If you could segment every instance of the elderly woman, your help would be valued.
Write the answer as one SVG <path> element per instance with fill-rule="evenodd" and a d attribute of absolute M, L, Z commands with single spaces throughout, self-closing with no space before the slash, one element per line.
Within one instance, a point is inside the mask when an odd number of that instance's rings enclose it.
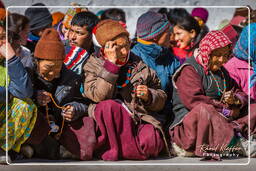
<path fill-rule="evenodd" d="M 175 87 L 173 97 L 173 111 L 175 115 L 175 120 L 170 126 L 169 132 L 173 149 L 176 154 L 180 156 L 192 156 L 192 155 L 208 157 L 216 157 L 211 153 L 222 153 L 226 147 L 238 147 L 235 142 L 238 142 L 248 135 L 248 129 L 253 133 L 255 133 L 255 126 L 256 114 L 255 105 L 251 105 L 251 124 L 250 130 L 248 127 L 248 112 L 247 97 L 245 93 L 238 89 L 235 83 L 228 74 L 223 65 L 228 59 L 231 53 L 231 42 L 223 32 L 217 31 L 210 31 L 202 40 L 198 48 L 195 52 L 193 57 L 188 59 L 174 75 L 173 79 L 174 87 Z"/>
<path fill-rule="evenodd" d="M 130 52 L 130 46 L 129 33 L 119 22 L 107 19 L 102 21 L 96 26 L 95 32 L 95 41 L 101 48 L 99 56 L 91 55 L 84 67 L 85 76 L 84 89 L 84 96 L 98 104 L 92 104 L 89 108 L 89 113 L 95 120 L 97 124 L 97 138 L 96 153 L 104 160 L 133 159 L 144 160 L 150 157 L 156 157 L 162 150 L 164 146 L 163 142 L 163 138 L 160 131 L 161 129 L 160 122 L 158 121 L 157 112 L 164 108 L 166 97 L 165 92 L 161 90 L 161 86 L 155 72 L 144 64 L 139 58 Z"/>
<path fill-rule="evenodd" d="M 233 51 L 234 57 L 229 60 L 225 65 L 225 67 L 229 73 L 230 76 L 236 81 L 240 88 L 254 100 L 256 100 L 256 84 L 255 86 L 256 80 L 256 31 L 255 33 L 256 27 L 256 23 L 253 23 L 248 26 L 244 28 L 236 45 Z M 250 87 L 249 84 L 248 75 L 248 71 L 250 72 L 251 82 Z M 249 39 L 250 43 L 250 48 L 249 50 L 248 41 Z M 251 62 L 250 61 L 251 67 L 248 63 L 248 58 Z M 250 95 L 249 92 L 249 86 L 250 88 Z M 249 31 L 250 33 L 250 38 L 249 35 Z"/>
<path fill-rule="evenodd" d="M 20 57 L 16 56 L 15 52 L 13 48 L 9 42 L 6 42 L 4 27 L 0 26 L 0 90 L 0 163 L 6 163 L 7 159 L 5 155 L 5 151 L 12 150 L 16 152 L 20 152 L 22 144 L 29 138 L 34 127 L 36 121 L 37 115 L 37 109 L 35 104 L 29 99 L 32 95 L 32 85 L 30 80 L 28 74 L 22 65 Z M 6 89 L 8 92 L 8 113 L 6 113 Z M 8 122 L 8 144 L 6 144 L 6 128 Z M 8 80 L 6 80 L 6 75 L 7 73 L 5 64 L 8 64 Z M 8 121 L 6 121 L 6 117 L 8 117 Z M 9 39 L 13 39 L 10 36 Z M 9 53 L 6 55 L 6 51 Z M 8 88 L 6 88 L 8 83 Z"/>
<path fill-rule="evenodd" d="M 34 90 L 33 98 L 38 106 L 38 115 L 46 117 L 38 122 L 36 129 L 33 130 L 34 134 L 33 139 L 29 139 L 27 143 L 37 144 L 41 145 L 40 152 L 36 146 L 36 153 L 42 157 L 53 159 L 58 157 L 58 144 L 52 137 L 56 138 L 61 144 L 77 158 L 84 160 L 92 159 L 93 146 L 95 141 L 95 136 L 91 130 L 94 126 L 94 121 L 88 117 L 83 117 L 87 115 L 87 110 L 89 102 L 81 94 L 80 89 L 82 82 L 81 77 L 72 71 L 67 69 L 63 64 L 63 61 L 65 57 L 65 53 L 64 46 L 60 39 L 57 30 L 50 28 L 44 31 L 41 38 L 35 47 L 34 60 L 35 65 L 29 65 L 36 67 L 32 68 L 27 68 L 30 72 Z M 51 149 L 49 147 L 49 142 L 53 143 Z M 54 147 L 56 147 L 56 151 L 54 151 Z"/>

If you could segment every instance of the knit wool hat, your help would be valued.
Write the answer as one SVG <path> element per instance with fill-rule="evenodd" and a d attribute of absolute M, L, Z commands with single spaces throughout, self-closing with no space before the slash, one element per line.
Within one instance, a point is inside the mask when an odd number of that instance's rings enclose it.
<path fill-rule="evenodd" d="M 228 26 L 223 27 L 220 31 L 221 31 L 229 38 L 232 43 L 233 48 L 234 47 L 238 39 L 239 34 L 237 32 L 233 27 L 231 24 L 226 25 Z"/>
<path fill-rule="evenodd" d="M 0 20 L 5 20 L 6 16 L 6 10 L 4 8 L 0 8 Z"/>
<path fill-rule="evenodd" d="M 103 20 L 99 22 L 96 26 L 93 31 L 93 33 L 96 39 L 98 44 L 102 47 L 106 44 L 107 41 L 110 41 L 114 39 L 120 35 L 123 34 L 129 37 L 129 34 L 127 30 L 117 21 L 112 20 L 110 19 L 106 19 L 108 20 Z"/>
<path fill-rule="evenodd" d="M 53 28 L 47 28 L 49 29 L 45 29 L 42 35 L 35 48 L 34 56 L 37 58 L 41 59 L 52 60 L 64 60 L 65 56 L 65 49 L 63 44 L 60 39 L 57 31 Z"/>
<path fill-rule="evenodd" d="M 208 10 L 204 8 L 194 8 L 191 13 L 191 16 L 196 17 L 197 17 L 201 18 L 204 22 L 205 23 L 206 23 L 208 19 L 208 14 L 209 16 L 208 11 Z"/>
<path fill-rule="evenodd" d="M 54 26 L 60 22 L 64 17 L 65 15 L 61 12 L 57 11 L 57 12 L 52 13 L 52 20 L 53 18 L 52 26 Z"/>
<path fill-rule="evenodd" d="M 40 29 L 52 24 L 52 18 L 51 14 L 48 9 L 49 8 L 44 7 L 40 8 L 33 8 L 33 6 L 46 6 L 42 3 L 35 3 L 37 4 L 33 4 L 32 7 L 26 9 L 25 14 L 25 16 L 29 18 L 30 22 L 30 31 L 37 30 L 35 29 Z"/>
<path fill-rule="evenodd" d="M 138 19 L 137 24 L 137 37 L 144 40 L 150 40 L 157 37 L 158 36 L 164 32 L 168 28 L 170 28 L 170 24 L 166 16 L 162 14 L 152 11 L 148 11 L 140 16 Z"/>

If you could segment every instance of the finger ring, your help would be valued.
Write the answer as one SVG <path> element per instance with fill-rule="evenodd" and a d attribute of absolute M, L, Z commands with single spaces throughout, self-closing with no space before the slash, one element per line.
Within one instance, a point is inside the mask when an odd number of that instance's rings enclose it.
<path fill-rule="evenodd" d="M 140 93 L 142 97 L 144 94 L 144 93 Z"/>
<path fill-rule="evenodd" d="M 105 48 L 109 48 L 108 44 L 107 46 L 106 44 Z"/>

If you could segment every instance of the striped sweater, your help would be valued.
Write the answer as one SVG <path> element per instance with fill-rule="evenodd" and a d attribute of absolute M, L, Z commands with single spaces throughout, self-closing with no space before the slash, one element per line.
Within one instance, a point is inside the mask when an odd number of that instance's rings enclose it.
<path fill-rule="evenodd" d="M 83 70 L 83 66 L 85 63 L 85 62 L 90 55 L 85 49 L 79 47 L 73 46 L 66 46 L 65 48 L 66 56 L 64 60 L 64 65 L 65 63 L 66 68 L 73 71 L 79 75 L 81 75 Z"/>

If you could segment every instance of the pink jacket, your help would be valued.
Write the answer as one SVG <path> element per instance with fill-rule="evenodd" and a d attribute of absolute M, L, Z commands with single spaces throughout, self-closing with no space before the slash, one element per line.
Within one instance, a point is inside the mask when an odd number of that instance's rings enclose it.
<path fill-rule="evenodd" d="M 235 57 L 231 58 L 224 66 L 226 68 L 230 75 L 237 83 L 244 92 L 249 95 L 249 86 L 248 73 L 248 69 L 250 69 L 250 76 L 253 72 L 253 71 L 251 67 L 249 66 L 247 61 L 241 60 Z M 255 100 L 256 100 L 256 86 L 255 86 L 250 89 L 250 97 Z"/>

